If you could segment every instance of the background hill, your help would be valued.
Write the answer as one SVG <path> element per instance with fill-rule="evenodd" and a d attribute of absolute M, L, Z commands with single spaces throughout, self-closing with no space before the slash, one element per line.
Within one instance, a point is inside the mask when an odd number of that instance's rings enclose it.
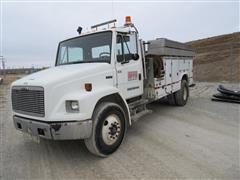
<path fill-rule="evenodd" d="M 240 31 L 235 33 L 229 34 L 212 37 L 193 41 L 186 43 L 189 45 L 196 51 L 196 56 L 194 59 L 194 80 L 201 81 L 221 81 L 240 82 Z"/>

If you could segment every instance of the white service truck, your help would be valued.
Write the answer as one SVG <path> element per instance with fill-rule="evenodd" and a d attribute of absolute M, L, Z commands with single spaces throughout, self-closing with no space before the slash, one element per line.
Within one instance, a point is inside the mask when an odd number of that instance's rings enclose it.
<path fill-rule="evenodd" d="M 138 31 L 132 22 L 129 16 L 127 16 L 125 25 L 121 27 L 115 27 L 116 20 L 106 22 L 91 27 L 91 31 L 85 33 L 81 33 L 82 27 L 78 28 L 79 36 L 65 40 L 59 43 L 55 65 L 56 66 L 27 76 L 12 83 L 11 90 L 13 117 L 15 128 L 36 137 L 56 140 L 83 139 L 89 151 L 96 155 L 105 157 L 116 151 L 122 142 L 127 129 L 134 122 L 144 115 L 150 112 L 146 105 L 152 102 L 166 97 L 170 104 L 181 106 L 185 105 L 189 96 L 189 87 L 193 82 L 192 60 L 194 55 L 193 51 L 184 44 L 166 39 L 158 39 L 146 42 L 143 42 L 139 37 Z M 107 28 L 99 28 L 102 26 L 107 26 Z"/>

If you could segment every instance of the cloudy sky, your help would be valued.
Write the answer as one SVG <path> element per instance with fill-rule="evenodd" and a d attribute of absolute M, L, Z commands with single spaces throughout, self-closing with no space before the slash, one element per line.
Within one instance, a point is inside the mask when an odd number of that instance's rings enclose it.
<path fill-rule="evenodd" d="M 58 41 L 78 35 L 76 30 L 79 25 L 86 30 L 92 25 L 116 18 L 118 21 L 118 25 L 123 25 L 125 15 L 131 15 L 133 23 L 138 27 L 142 40 L 150 40 L 159 37 L 164 37 L 183 42 L 234 32 L 239 31 L 239 1 L 227 1 L 223 2 L 217 1 L 179 2 L 175 1 L 169 2 L 145 2 L 133 2 L 121 1 L 99 2 L 95 1 L 89 2 L 46 2 L 42 1 L 34 2 L 1 1 L 1 50 L 0 54 L 5 57 L 7 67 L 24 67 L 54 65 Z"/>

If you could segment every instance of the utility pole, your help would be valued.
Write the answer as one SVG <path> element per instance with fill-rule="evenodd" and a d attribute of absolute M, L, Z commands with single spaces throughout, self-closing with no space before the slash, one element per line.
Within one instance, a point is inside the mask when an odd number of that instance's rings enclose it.
<path fill-rule="evenodd" d="M 4 76 L 5 79 L 5 73 L 6 75 L 5 70 L 5 63 L 4 59 L 6 59 L 2 56 L 0 56 L 0 61 L 2 65 L 2 69 L 1 67 L 2 71 L 2 75 Z"/>

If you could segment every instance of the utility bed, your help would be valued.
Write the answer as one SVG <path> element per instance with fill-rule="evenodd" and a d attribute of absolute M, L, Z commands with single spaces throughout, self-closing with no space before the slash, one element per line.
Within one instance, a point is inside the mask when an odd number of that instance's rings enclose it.
<path fill-rule="evenodd" d="M 145 95 L 148 99 L 155 100 L 159 99 L 173 93 L 177 91 L 181 88 L 181 84 L 182 78 L 186 79 L 190 86 L 193 82 L 193 68 L 192 70 L 194 52 L 190 47 L 183 43 L 178 42 L 163 38 L 158 38 L 155 40 L 148 41 L 148 46 L 145 53 L 146 57 L 146 75 L 147 79 L 145 85 Z"/>
<path fill-rule="evenodd" d="M 148 41 L 148 50 L 146 54 L 149 55 L 153 55 L 170 56 L 176 56 L 189 57 L 193 57 L 195 53 L 194 53 L 192 48 L 191 48 L 187 45 L 183 43 L 178 42 L 163 38 L 157 38 L 156 40 L 152 40 Z"/>

